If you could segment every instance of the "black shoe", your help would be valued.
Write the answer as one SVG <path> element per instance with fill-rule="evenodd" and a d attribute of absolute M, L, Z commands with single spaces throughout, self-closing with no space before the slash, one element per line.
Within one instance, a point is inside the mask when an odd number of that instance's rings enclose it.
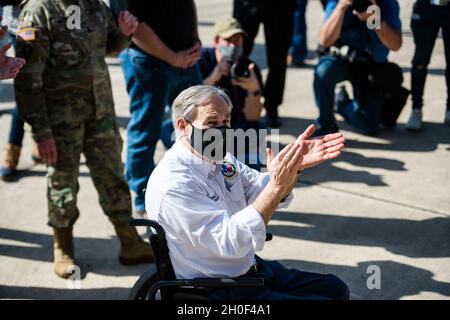
<path fill-rule="evenodd" d="M 316 137 L 320 137 L 329 134 L 331 134 L 339 132 L 339 129 L 337 125 L 334 126 L 326 128 L 324 127 L 320 127 L 316 129 L 312 136 L 313 138 Z"/>
<path fill-rule="evenodd" d="M 340 86 L 338 89 L 338 91 L 335 96 L 334 111 L 335 112 L 341 114 L 341 110 L 351 101 L 349 96 L 346 90 L 345 86 Z"/>
<path fill-rule="evenodd" d="M 282 123 L 279 117 L 277 116 L 266 116 L 266 126 L 270 128 L 280 128 L 282 124 Z"/>

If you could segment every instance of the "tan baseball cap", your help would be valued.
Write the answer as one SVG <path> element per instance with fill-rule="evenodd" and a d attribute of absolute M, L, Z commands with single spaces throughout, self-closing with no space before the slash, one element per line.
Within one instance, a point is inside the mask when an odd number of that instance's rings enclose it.
<path fill-rule="evenodd" d="M 215 35 L 224 38 L 229 38 L 236 34 L 240 33 L 245 35 L 246 36 L 247 36 L 246 32 L 243 30 L 239 22 L 234 18 L 228 18 L 216 22 L 214 27 L 215 33 Z"/>

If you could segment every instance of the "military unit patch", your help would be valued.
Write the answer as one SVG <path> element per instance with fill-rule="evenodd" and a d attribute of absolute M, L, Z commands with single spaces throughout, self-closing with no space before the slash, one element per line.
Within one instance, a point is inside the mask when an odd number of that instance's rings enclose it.
<path fill-rule="evenodd" d="M 26 28 L 22 28 L 17 31 L 17 37 L 24 41 L 34 41 L 36 38 L 36 34 L 37 28 L 29 27 L 24 27 Z"/>

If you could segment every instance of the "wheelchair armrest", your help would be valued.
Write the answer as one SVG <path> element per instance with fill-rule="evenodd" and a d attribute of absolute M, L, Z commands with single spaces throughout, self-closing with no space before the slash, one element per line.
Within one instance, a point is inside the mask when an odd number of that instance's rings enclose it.
<path fill-rule="evenodd" d="M 149 292 L 149 297 L 154 297 L 154 296 L 158 290 L 169 287 L 177 287 L 210 288 L 228 288 L 251 287 L 260 287 L 264 285 L 264 278 L 195 278 L 193 279 L 165 280 L 159 281 L 152 286 Z"/>

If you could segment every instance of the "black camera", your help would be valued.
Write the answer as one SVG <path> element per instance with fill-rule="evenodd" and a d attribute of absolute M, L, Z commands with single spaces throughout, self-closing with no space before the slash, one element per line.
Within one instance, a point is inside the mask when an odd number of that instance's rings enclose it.
<path fill-rule="evenodd" d="M 235 62 L 231 64 L 230 73 L 232 79 L 235 80 L 242 77 L 246 78 L 250 77 L 249 67 L 250 63 L 249 60 L 240 58 L 242 59 L 239 59 Z"/>
<path fill-rule="evenodd" d="M 445 6 L 450 4 L 450 0 L 430 0 L 430 4 L 432 5 L 441 6 Z"/>
<path fill-rule="evenodd" d="M 371 53 L 367 50 L 363 50 L 351 47 L 347 45 L 343 45 L 339 47 L 334 46 L 330 47 L 330 52 L 329 50 L 330 55 L 340 58 L 340 59 L 351 63 L 362 64 L 366 65 L 373 63 L 373 57 Z"/>
<path fill-rule="evenodd" d="M 353 0 L 353 8 L 355 11 L 360 13 L 365 12 L 367 11 L 368 7 L 369 7 L 373 4 L 368 0 Z"/>

